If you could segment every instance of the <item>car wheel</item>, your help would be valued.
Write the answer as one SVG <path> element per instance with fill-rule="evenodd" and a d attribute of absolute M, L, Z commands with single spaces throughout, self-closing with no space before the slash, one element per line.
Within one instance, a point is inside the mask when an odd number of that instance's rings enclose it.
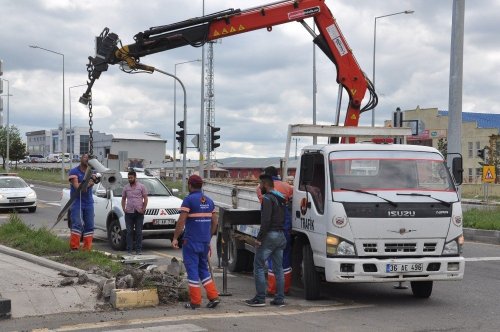
<path fill-rule="evenodd" d="M 115 250 L 125 250 L 126 246 L 126 230 L 122 230 L 120 224 L 119 220 L 114 217 L 108 227 L 108 240 L 111 247 Z"/>
<path fill-rule="evenodd" d="M 35 206 L 33 207 L 29 207 L 28 210 L 29 213 L 33 213 L 36 212 L 37 207 Z"/>

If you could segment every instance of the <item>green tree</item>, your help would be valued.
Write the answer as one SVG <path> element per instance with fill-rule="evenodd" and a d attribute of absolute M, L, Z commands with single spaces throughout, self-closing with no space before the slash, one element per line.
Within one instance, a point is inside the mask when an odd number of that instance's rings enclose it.
<path fill-rule="evenodd" d="M 9 143 L 10 147 L 9 152 L 9 160 L 17 161 L 24 158 L 26 154 L 26 144 L 22 142 L 21 135 L 19 129 L 13 125 L 11 125 L 9 135 Z M 0 130 L 0 155 L 3 159 L 2 165 L 5 170 L 5 166 L 7 147 L 7 128 L 3 126 Z"/>
<path fill-rule="evenodd" d="M 446 159 L 447 157 L 447 139 L 445 138 L 440 138 L 438 141 L 437 148 L 443 155 Z"/>

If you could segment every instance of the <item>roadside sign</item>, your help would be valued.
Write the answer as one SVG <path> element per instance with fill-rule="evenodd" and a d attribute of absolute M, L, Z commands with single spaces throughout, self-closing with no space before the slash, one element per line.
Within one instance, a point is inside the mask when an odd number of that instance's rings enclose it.
<path fill-rule="evenodd" d="M 483 166 L 482 181 L 485 183 L 494 183 L 496 179 L 496 177 L 495 166 L 485 165 Z"/>

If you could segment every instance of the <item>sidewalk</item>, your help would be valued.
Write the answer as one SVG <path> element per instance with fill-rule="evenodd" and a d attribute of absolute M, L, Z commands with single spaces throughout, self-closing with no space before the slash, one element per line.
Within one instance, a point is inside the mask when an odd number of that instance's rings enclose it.
<path fill-rule="evenodd" d="M 97 284 L 90 282 L 84 285 L 74 285 L 62 287 L 58 284 L 64 277 L 58 275 L 61 269 L 70 270 L 75 268 L 54 262 L 56 264 L 51 268 L 35 263 L 26 259 L 18 258 L 28 254 L 0 245 L 0 298 L 11 300 L 11 318 L 18 318 L 28 316 L 44 315 L 65 312 L 76 312 L 93 311 L 98 303 L 97 296 Z"/>

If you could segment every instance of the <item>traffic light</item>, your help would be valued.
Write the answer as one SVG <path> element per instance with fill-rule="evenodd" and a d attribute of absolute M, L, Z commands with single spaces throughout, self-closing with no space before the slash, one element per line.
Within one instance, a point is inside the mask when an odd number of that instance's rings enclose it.
<path fill-rule="evenodd" d="M 181 154 L 184 154 L 184 143 L 185 145 L 184 138 L 185 131 L 184 128 L 184 121 L 180 121 L 177 125 L 182 129 L 178 131 L 176 131 L 177 136 L 176 139 L 179 143 L 179 150 Z"/>
<path fill-rule="evenodd" d="M 220 140 L 220 135 L 215 135 L 216 132 L 220 131 L 220 128 L 218 127 L 214 127 L 210 126 L 210 151 L 214 151 L 216 148 L 220 147 L 220 143 L 216 142 L 219 138 Z"/>
<path fill-rule="evenodd" d="M 478 149 L 477 152 L 477 157 L 478 157 L 484 161 L 485 159 L 485 149 Z"/>

